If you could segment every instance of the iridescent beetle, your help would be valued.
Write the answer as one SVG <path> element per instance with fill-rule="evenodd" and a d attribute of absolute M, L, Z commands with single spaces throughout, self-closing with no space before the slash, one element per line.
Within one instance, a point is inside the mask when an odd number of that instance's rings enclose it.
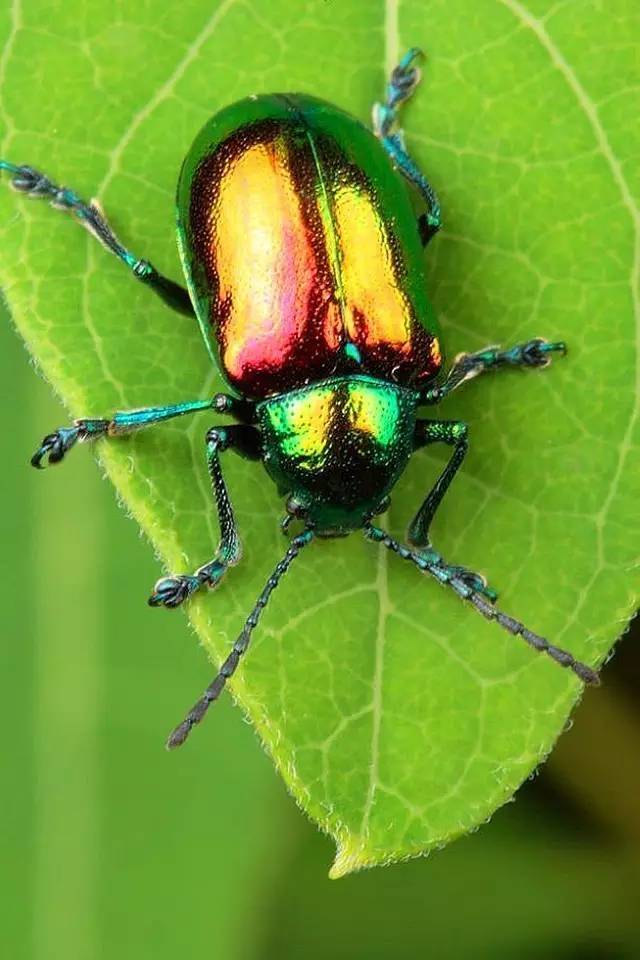
<path fill-rule="evenodd" d="M 207 122 L 184 160 L 177 193 L 178 241 L 189 292 L 122 247 L 99 209 L 32 168 L 0 161 L 16 188 L 69 211 L 171 307 L 198 319 L 209 352 L 235 394 L 219 393 L 210 399 L 117 413 L 110 419 L 82 419 L 45 437 L 32 462 L 35 467 L 59 462 L 76 442 L 123 434 L 191 412 L 209 410 L 235 418 L 236 424 L 212 427 L 206 435 L 206 451 L 222 536 L 215 557 L 192 574 L 162 577 L 148 603 L 175 608 L 202 586 L 214 587 L 241 555 L 235 519 L 220 466 L 220 454 L 228 448 L 251 460 L 261 461 L 287 500 L 283 529 L 296 517 L 304 526 L 273 571 L 216 678 L 168 740 L 169 748 L 182 744 L 235 671 L 270 595 L 299 552 L 315 537 L 339 537 L 357 529 L 448 586 L 485 616 L 594 685 L 598 673 L 495 607 L 496 594 L 479 574 L 446 562 L 430 545 L 430 523 L 468 448 L 466 423 L 417 417 L 418 407 L 437 403 L 464 382 L 488 370 L 507 367 L 541 368 L 565 345 L 538 338 L 504 351 L 494 347 L 457 357 L 445 375 L 439 329 L 426 296 L 423 249 L 442 224 L 437 196 L 406 151 L 396 115 L 419 81 L 418 50 L 412 48 L 393 71 L 384 102 L 373 107 L 373 132 L 337 107 L 307 95 L 279 94 L 249 97 L 221 111 Z M 398 542 L 372 522 L 389 505 L 389 494 L 414 451 L 436 441 L 453 447 L 451 458 L 415 515 L 408 532 L 409 547 Z M 416 217 L 409 191 L 416 191 L 427 210 Z"/>

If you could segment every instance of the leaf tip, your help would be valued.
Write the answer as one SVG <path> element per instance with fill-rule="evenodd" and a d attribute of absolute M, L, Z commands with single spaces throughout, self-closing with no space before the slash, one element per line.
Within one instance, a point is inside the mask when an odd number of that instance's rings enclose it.
<path fill-rule="evenodd" d="M 340 879 L 349 874 L 355 872 L 364 868 L 370 864 L 365 855 L 365 846 L 361 838 L 355 837 L 350 837 L 343 843 L 339 843 L 337 848 L 335 860 L 329 871 L 329 879 Z"/>

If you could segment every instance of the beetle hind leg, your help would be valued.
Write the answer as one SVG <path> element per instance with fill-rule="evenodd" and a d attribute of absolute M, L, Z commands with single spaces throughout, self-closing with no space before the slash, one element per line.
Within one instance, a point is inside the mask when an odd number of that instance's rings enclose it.
<path fill-rule="evenodd" d="M 220 529 L 220 543 L 215 557 L 191 574 L 172 575 L 160 578 L 155 585 L 153 592 L 148 601 L 150 606 L 177 607 L 203 586 L 216 587 L 230 566 L 238 562 L 241 555 L 241 547 L 232 506 L 220 465 L 219 454 L 228 449 L 233 449 L 247 459 L 258 460 L 262 457 L 261 435 L 255 426 L 235 424 L 227 427 L 216 427 L 209 430 L 206 437 L 208 466 L 217 510 Z"/>
<path fill-rule="evenodd" d="M 120 242 L 97 202 L 93 200 L 87 203 L 73 190 L 55 183 L 44 173 L 27 165 L 12 163 L 0 158 L 0 170 L 9 174 L 11 184 L 15 190 L 29 196 L 46 198 L 56 208 L 70 213 L 108 250 L 117 257 L 130 271 L 133 277 L 151 288 L 171 309 L 188 316 L 195 316 L 188 291 L 177 283 L 159 273 L 151 263 L 131 252 Z"/>
<path fill-rule="evenodd" d="M 409 182 L 418 190 L 427 206 L 427 211 L 418 218 L 418 227 L 424 247 L 441 226 L 441 212 L 439 200 L 433 188 L 406 150 L 403 133 L 398 122 L 400 107 L 412 94 L 420 80 L 421 72 L 414 62 L 424 55 L 418 48 L 411 48 L 392 72 L 387 88 L 384 102 L 373 104 L 373 129 L 375 134 L 381 141 L 392 162 Z"/>

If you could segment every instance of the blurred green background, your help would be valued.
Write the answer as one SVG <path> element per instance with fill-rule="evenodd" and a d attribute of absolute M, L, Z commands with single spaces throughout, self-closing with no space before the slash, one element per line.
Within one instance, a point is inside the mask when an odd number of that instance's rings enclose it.
<path fill-rule="evenodd" d="M 2 699 L 4 746 L 1 876 L 3 955 L 16 960 L 207 957 L 240 960 L 280 958 L 554 958 L 640 958 L 640 656 L 631 634 L 621 644 L 601 690 L 587 692 L 573 724 L 542 771 L 483 829 L 431 857 L 334 881 L 326 879 L 333 849 L 294 806 L 239 711 L 226 698 L 189 748 L 173 756 L 163 751 L 164 736 L 212 673 L 181 612 L 151 611 L 144 602 L 159 570 L 151 551 L 123 512 L 88 451 L 82 448 L 65 468 L 38 474 L 27 463 L 42 434 L 68 419 L 35 372 L 4 311 L 0 325 L 0 377 L 6 402 L 0 407 L 3 457 L 2 569 Z"/>

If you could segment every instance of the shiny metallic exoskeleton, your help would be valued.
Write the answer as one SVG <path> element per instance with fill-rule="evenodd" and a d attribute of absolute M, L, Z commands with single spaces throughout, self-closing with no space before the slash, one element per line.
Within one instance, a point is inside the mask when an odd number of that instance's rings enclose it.
<path fill-rule="evenodd" d="M 370 130 L 336 107 L 311 97 L 271 95 L 237 103 L 213 117 L 199 134 L 184 163 L 178 189 L 178 229 L 185 270 L 200 323 L 230 386 L 248 398 L 260 399 L 343 374 L 360 373 L 419 390 L 439 372 L 442 362 L 437 325 L 427 298 L 423 250 L 408 189 L 389 162 L 385 148 Z"/>

